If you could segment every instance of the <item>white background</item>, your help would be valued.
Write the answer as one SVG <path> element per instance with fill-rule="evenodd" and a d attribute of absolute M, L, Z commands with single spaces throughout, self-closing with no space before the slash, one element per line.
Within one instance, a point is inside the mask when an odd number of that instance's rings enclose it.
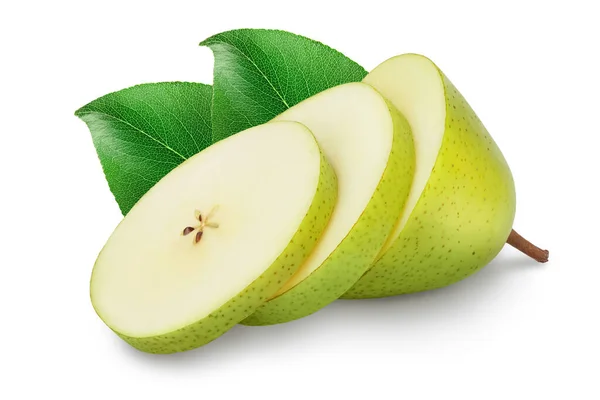
<path fill-rule="evenodd" d="M 600 284 L 598 188 L 600 129 L 600 26 L 595 1 L 507 1 L 424 1 L 300 2 L 220 1 L 160 4 L 117 2 L 6 1 L 0 7 L 0 346 L 0 399 L 87 399 L 270 398 L 537 399 L 599 399 L 600 345 Z M 519 200 L 515 228 L 533 241 L 551 250 L 551 262 L 540 266 L 509 248 L 481 272 L 444 290 L 371 301 L 339 301 L 308 318 L 283 325 L 259 328 L 239 326 L 206 347 L 178 355 L 153 356 L 132 349 L 108 330 L 92 310 L 87 284 L 95 257 L 121 216 L 106 184 L 87 127 L 72 114 L 79 107 L 104 94 L 143 82 L 178 80 L 212 82 L 212 54 L 196 45 L 204 38 L 221 31 L 242 27 L 281 28 L 330 44 L 369 69 L 399 52 L 420 52 L 432 58 L 449 76 L 475 109 L 503 151 L 515 176 Z"/>

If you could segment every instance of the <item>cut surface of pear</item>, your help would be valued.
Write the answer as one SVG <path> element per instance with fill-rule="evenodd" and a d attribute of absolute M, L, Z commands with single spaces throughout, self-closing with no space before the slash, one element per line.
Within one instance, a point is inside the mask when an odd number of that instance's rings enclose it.
<path fill-rule="evenodd" d="M 314 134 L 326 157 L 333 167 L 338 178 L 338 197 L 330 222 L 310 256 L 288 282 L 266 303 L 242 323 L 249 325 L 261 325 L 285 322 L 309 315 L 335 300 L 353 285 L 373 262 L 401 213 L 413 179 L 414 149 L 410 128 L 405 119 L 373 88 L 363 83 L 351 83 L 335 87 L 320 93 L 298 104 L 276 117 L 274 121 L 297 121 L 307 126 Z"/>
<path fill-rule="evenodd" d="M 115 230 L 98 256 L 91 278 L 91 299 L 96 312 L 109 327 L 134 347 L 151 353 L 169 353 L 198 347 L 212 340 L 249 315 L 280 288 L 307 258 L 329 220 L 337 194 L 337 182 L 334 171 L 324 157 L 313 135 L 304 125 L 292 122 L 279 122 L 251 128 L 215 144 L 187 160 L 168 174 L 140 199 Z"/>
<path fill-rule="evenodd" d="M 449 80 L 432 61 L 422 55 L 406 54 L 386 60 L 365 77 L 364 82 L 376 88 L 406 117 L 412 129 L 416 152 L 415 177 L 405 209 L 374 265 L 342 298 L 382 297 L 443 287 L 466 277 L 485 265 L 498 254 L 510 233 L 515 213 L 515 189 L 511 172 L 506 161 L 498 147 L 470 106 Z"/>

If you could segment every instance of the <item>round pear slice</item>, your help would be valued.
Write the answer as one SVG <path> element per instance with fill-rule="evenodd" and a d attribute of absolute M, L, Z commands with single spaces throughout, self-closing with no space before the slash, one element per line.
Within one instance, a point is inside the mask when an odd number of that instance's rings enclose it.
<path fill-rule="evenodd" d="M 510 234 L 515 212 L 515 190 L 511 171 L 499 148 L 467 102 L 448 79 L 432 61 L 421 55 L 407 54 L 392 58 L 375 68 L 364 80 L 383 94 L 406 117 L 412 128 L 416 151 L 415 178 L 404 213 L 382 251 L 376 263 L 343 298 L 380 297 L 420 291 L 442 287 L 463 279 L 485 265 L 498 254 Z"/>
<path fill-rule="evenodd" d="M 215 144 L 189 159 L 161 179 L 131 210 L 118 226 L 98 256 L 91 278 L 91 300 L 98 315 L 115 332 L 128 343 L 140 350 L 153 353 L 170 353 L 191 349 L 210 342 L 249 315 L 280 288 L 292 275 L 311 252 L 330 218 L 337 194 L 336 178 L 333 170 L 322 154 L 314 137 L 307 128 L 298 123 L 281 122 L 254 127 Z"/>
<path fill-rule="evenodd" d="M 401 213 L 412 182 L 414 165 L 414 147 L 409 126 L 404 118 L 373 88 L 363 83 L 350 83 L 324 91 L 294 106 L 277 117 L 275 121 L 297 121 L 307 126 L 314 134 L 320 146 L 333 167 L 338 178 L 338 198 L 331 220 L 312 254 L 288 282 L 266 303 L 242 323 L 249 325 L 261 325 L 285 322 L 309 315 L 335 300 L 350 288 L 371 265 L 390 233 Z"/>

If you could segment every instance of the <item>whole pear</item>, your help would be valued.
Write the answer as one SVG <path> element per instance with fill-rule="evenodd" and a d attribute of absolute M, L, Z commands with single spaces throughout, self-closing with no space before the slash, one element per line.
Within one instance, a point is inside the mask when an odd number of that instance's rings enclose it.
<path fill-rule="evenodd" d="M 416 163 L 413 184 L 403 214 L 373 265 L 342 298 L 374 298 L 422 291 L 447 286 L 472 274 L 491 261 L 499 252 L 509 238 L 518 246 L 524 242 L 512 229 L 516 206 L 515 186 L 509 166 L 497 145 L 471 107 L 452 83 L 432 61 L 422 55 L 406 54 L 386 60 L 365 77 L 364 82 L 374 87 L 396 107 L 408 120 L 414 136 Z M 537 253 L 542 259 L 548 255 Z"/>

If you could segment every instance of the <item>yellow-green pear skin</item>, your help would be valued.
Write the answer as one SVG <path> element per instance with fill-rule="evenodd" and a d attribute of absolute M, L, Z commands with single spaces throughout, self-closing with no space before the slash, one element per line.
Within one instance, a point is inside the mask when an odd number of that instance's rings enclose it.
<path fill-rule="evenodd" d="M 337 198 L 337 178 L 333 169 L 321 152 L 321 166 L 319 182 L 314 198 L 299 228 L 285 249 L 263 274 L 242 291 L 218 309 L 202 319 L 180 329 L 161 335 L 146 337 L 130 337 L 113 330 L 116 334 L 132 346 L 144 352 L 162 354 L 186 351 L 202 346 L 216 339 L 250 314 L 278 290 L 293 274 L 308 256 L 328 222 Z"/>
<path fill-rule="evenodd" d="M 375 191 L 361 217 L 344 239 L 325 261 L 310 275 L 299 284 L 288 291 L 270 300 L 257 309 L 252 315 L 241 322 L 244 325 L 266 325 L 287 322 L 307 316 L 319 310 L 340 297 L 344 293 L 356 282 L 373 262 L 389 235 L 404 206 L 411 184 L 414 171 L 415 155 L 411 131 L 406 119 L 390 104 L 388 104 L 392 117 L 394 128 L 393 142 L 387 166 Z"/>
<path fill-rule="evenodd" d="M 447 286 L 469 276 L 490 262 L 501 250 L 511 231 L 516 208 L 515 189 L 512 174 L 504 157 L 493 139 L 468 103 L 445 75 L 435 66 L 443 85 L 445 96 L 445 128 L 440 149 L 430 176 L 425 187 L 403 229 L 391 246 L 350 290 L 341 297 L 346 299 L 374 298 L 397 295 L 428 290 Z M 374 87 L 387 97 L 386 87 Z M 423 57 L 418 55 L 406 55 L 398 57 Z"/>

